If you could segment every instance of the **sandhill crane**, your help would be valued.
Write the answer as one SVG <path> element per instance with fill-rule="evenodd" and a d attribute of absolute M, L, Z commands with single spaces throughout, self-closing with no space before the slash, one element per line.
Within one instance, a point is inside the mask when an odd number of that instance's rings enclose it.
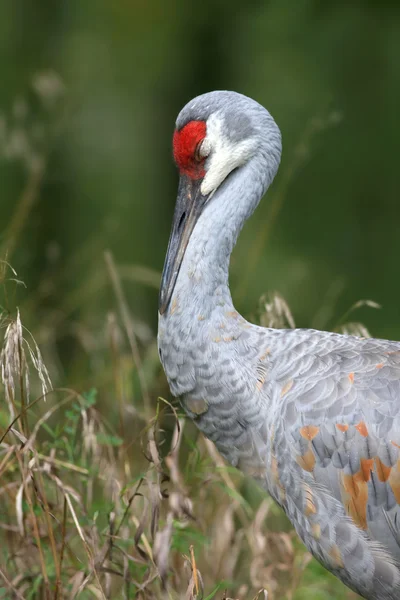
<path fill-rule="evenodd" d="M 185 411 L 230 463 L 255 478 L 285 511 L 303 542 L 316 558 L 353 590 L 370 600 L 394 600 L 400 598 L 400 343 L 304 329 L 280 330 L 259 327 L 246 321 L 234 308 L 228 284 L 229 258 L 244 222 L 251 215 L 276 174 L 281 157 L 281 134 L 270 113 L 255 101 L 235 92 L 217 91 L 192 99 L 179 114 L 173 139 L 174 158 L 180 173 L 179 189 L 159 296 L 159 354 L 173 395 L 179 397 Z"/>

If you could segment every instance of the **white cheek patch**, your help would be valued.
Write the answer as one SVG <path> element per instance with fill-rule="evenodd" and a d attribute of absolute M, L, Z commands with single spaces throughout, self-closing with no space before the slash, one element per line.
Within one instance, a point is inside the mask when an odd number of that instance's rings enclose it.
<path fill-rule="evenodd" d="M 207 195 L 216 190 L 231 171 L 247 162 L 254 153 L 256 146 L 256 141 L 252 138 L 247 139 L 236 143 L 231 142 L 223 133 L 223 129 L 224 121 L 216 114 L 212 114 L 207 121 L 207 135 L 203 143 L 206 147 L 211 149 L 212 154 L 208 160 L 206 174 L 201 186 L 201 194 Z"/>

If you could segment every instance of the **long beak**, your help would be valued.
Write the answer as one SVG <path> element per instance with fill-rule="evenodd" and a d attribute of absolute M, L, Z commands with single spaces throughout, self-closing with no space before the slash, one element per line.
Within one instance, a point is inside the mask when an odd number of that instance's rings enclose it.
<path fill-rule="evenodd" d="M 180 179 L 177 198 L 170 237 L 163 271 L 159 296 L 159 314 L 164 314 L 167 309 L 172 296 L 184 255 L 191 235 L 205 204 L 206 204 L 208 197 L 201 194 L 201 187 L 202 179 L 193 180 L 187 176 L 182 175 Z"/>

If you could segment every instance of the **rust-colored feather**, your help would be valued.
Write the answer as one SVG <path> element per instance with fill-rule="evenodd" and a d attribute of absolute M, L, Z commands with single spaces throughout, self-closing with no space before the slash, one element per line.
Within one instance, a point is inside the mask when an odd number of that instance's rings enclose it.
<path fill-rule="evenodd" d="M 363 470 L 361 469 L 354 475 L 342 473 L 341 479 L 343 494 L 343 500 L 347 513 L 353 520 L 358 527 L 365 530 L 367 529 L 367 513 L 368 491 L 368 485 L 365 480 Z"/>
<path fill-rule="evenodd" d="M 310 425 L 309 426 L 305 426 L 300 429 L 300 435 L 304 438 L 311 441 L 317 435 L 318 435 L 320 428 L 316 426 Z"/>
<path fill-rule="evenodd" d="M 316 460 L 313 452 L 310 446 L 307 451 L 304 455 L 301 455 L 297 456 L 296 460 L 300 467 L 304 470 L 311 472 L 314 470 Z"/>

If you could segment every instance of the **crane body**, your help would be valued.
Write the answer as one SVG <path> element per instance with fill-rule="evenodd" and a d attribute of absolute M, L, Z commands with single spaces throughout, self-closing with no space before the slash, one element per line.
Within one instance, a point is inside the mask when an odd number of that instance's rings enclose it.
<path fill-rule="evenodd" d="M 160 356 L 173 396 L 179 397 L 184 410 L 204 434 L 215 443 L 220 453 L 233 465 L 256 479 L 285 511 L 305 545 L 320 562 L 360 595 L 370 600 L 396 600 L 400 595 L 400 343 L 305 329 L 281 330 L 260 327 L 245 320 L 234 308 L 228 282 L 229 258 L 245 220 L 249 218 L 273 179 L 280 163 L 281 145 L 280 131 L 267 110 L 252 100 L 234 92 L 210 92 L 191 101 L 179 114 L 174 139 L 174 156 L 180 172 L 178 196 L 160 292 L 158 345 Z"/>

